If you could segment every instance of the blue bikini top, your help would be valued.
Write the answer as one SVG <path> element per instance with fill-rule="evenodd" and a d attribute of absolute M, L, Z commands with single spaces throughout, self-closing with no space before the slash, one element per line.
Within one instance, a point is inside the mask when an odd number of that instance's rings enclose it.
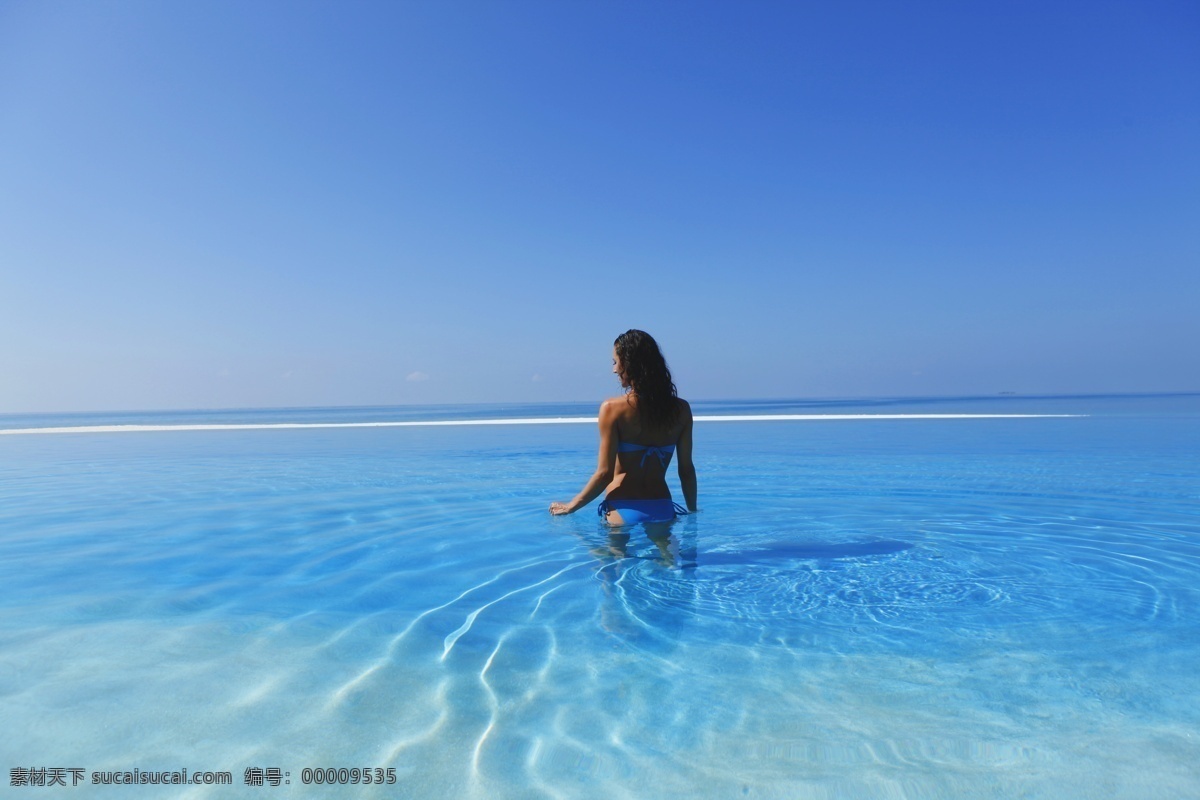
<path fill-rule="evenodd" d="M 642 445 L 629 442 L 618 442 L 618 452 L 632 452 L 641 450 L 644 451 L 640 464 L 644 467 L 646 458 L 651 455 L 657 456 L 661 465 L 665 468 L 671 457 L 675 448 L 674 444 L 665 445 L 660 447 Z"/>

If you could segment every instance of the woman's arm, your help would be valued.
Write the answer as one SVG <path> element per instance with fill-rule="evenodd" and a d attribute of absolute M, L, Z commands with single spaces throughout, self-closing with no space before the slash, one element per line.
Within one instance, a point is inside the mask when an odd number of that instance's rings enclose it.
<path fill-rule="evenodd" d="M 612 481 L 615 471 L 618 437 L 616 428 L 617 424 L 617 411 L 611 401 L 606 401 L 600 406 L 599 417 L 599 434 L 600 442 L 597 469 L 576 497 L 568 503 L 553 502 L 550 506 L 550 512 L 556 515 L 569 514 L 585 506 L 601 494 Z"/>
<path fill-rule="evenodd" d="M 685 424 L 676 446 L 677 469 L 686 504 L 690 513 L 697 512 L 697 483 L 696 472 L 692 458 L 693 444 L 692 432 L 693 420 L 690 405 L 681 400 L 685 417 Z"/>

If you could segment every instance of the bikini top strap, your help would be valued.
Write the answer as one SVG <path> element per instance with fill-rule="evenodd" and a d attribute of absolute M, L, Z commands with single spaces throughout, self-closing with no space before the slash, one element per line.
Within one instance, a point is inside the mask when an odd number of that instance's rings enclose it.
<path fill-rule="evenodd" d="M 673 444 L 660 447 L 647 447 L 639 465 L 644 467 L 646 458 L 652 454 L 657 456 L 661 465 L 665 468 L 674 450 Z"/>
<path fill-rule="evenodd" d="M 629 452 L 639 450 L 643 450 L 643 455 L 639 465 L 644 467 L 646 458 L 652 454 L 658 457 L 661 465 L 665 468 L 675 448 L 675 444 L 671 444 L 660 446 L 649 446 L 626 442 L 620 442 L 618 445 L 618 452 Z"/>

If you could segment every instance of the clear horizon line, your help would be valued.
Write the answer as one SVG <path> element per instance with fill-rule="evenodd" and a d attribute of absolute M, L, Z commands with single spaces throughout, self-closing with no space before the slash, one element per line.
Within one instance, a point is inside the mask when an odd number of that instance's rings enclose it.
<path fill-rule="evenodd" d="M 224 423 L 161 425 L 140 424 L 0 429 L 0 435 L 30 435 L 45 434 L 198 431 L 323 429 L 346 428 L 421 427 L 504 425 L 571 424 L 596 424 L 597 417 L 548 417 L 544 418 L 510 418 L 467 420 L 414 420 L 369 422 L 287 423 Z M 1068 418 L 1089 416 L 1085 414 L 777 414 L 773 415 L 697 415 L 692 418 L 698 422 L 823 421 L 872 420 L 908 420 Z"/>

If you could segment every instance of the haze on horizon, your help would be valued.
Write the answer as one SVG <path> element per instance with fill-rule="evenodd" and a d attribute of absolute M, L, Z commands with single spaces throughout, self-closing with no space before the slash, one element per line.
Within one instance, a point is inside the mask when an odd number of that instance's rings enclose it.
<path fill-rule="evenodd" d="M 1182 2 L 844 3 L 357 2 L 53 3 L 0 3 L 0 413 L 596 400 L 617 390 L 609 361 L 612 338 L 630 326 L 649 330 L 662 344 L 683 395 L 697 399 L 1161 392 L 1200 391 L 1200 5 Z"/>

